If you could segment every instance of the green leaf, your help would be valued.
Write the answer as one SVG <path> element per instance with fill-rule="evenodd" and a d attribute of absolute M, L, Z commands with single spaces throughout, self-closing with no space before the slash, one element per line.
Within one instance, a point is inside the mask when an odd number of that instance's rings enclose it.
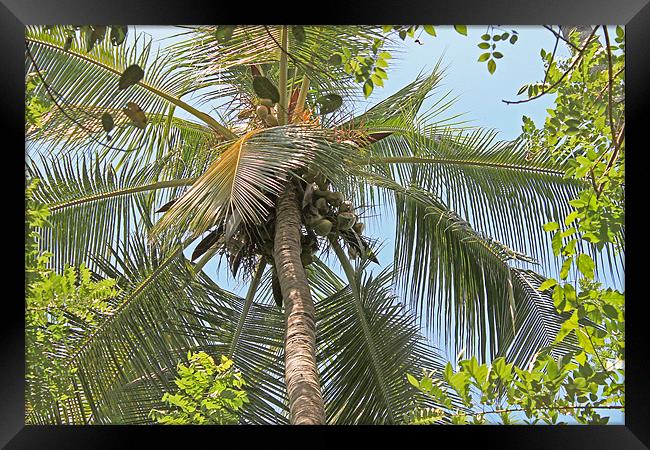
<path fill-rule="evenodd" d="M 466 36 L 467 36 L 467 26 L 465 25 L 454 25 L 454 29 L 460 34 Z"/>
<path fill-rule="evenodd" d="M 481 39 L 485 41 L 489 41 L 491 36 L 490 35 L 486 33 L 481 36 Z"/>
<path fill-rule="evenodd" d="M 494 52 L 493 51 L 492 56 L 495 58 L 499 59 L 503 57 L 503 54 L 499 52 Z"/>
<path fill-rule="evenodd" d="M 343 100 L 341 96 L 337 94 L 331 93 L 322 96 L 317 99 L 316 103 L 320 105 L 320 114 L 327 114 L 339 109 L 342 105 Z"/>
<path fill-rule="evenodd" d="M 305 27 L 304 27 L 300 25 L 295 25 L 291 27 L 293 36 L 296 41 L 300 43 L 304 42 L 306 38 L 306 32 Z"/>
<path fill-rule="evenodd" d="M 578 256 L 577 261 L 577 265 L 579 270 L 585 277 L 592 280 L 594 276 L 595 264 L 592 258 L 588 255 L 583 253 Z"/>
<path fill-rule="evenodd" d="M 553 236 L 551 241 L 552 247 L 553 252 L 555 256 L 559 256 L 562 246 L 562 238 L 561 234 L 558 230 Z"/>
<path fill-rule="evenodd" d="M 563 323 L 554 342 L 558 343 L 562 342 L 567 335 L 572 331 L 578 329 L 579 325 L 578 320 L 579 320 L 577 310 L 573 312 L 571 317 Z"/>
<path fill-rule="evenodd" d="M 544 291 L 553 287 L 556 285 L 557 285 L 557 281 L 555 279 L 551 278 L 546 280 L 539 286 L 538 290 L 540 291 Z"/>
<path fill-rule="evenodd" d="M 478 62 L 482 62 L 487 61 L 490 57 L 490 53 L 484 53 L 480 55 L 478 59 Z"/>
<path fill-rule="evenodd" d="M 488 67 L 488 71 L 492 74 L 495 72 L 496 68 L 496 63 L 493 59 L 489 59 L 487 67 Z"/>
<path fill-rule="evenodd" d="M 223 44 L 230 40 L 233 34 L 236 27 L 235 25 L 218 25 L 215 32 L 215 36 L 218 42 Z"/>
<path fill-rule="evenodd" d="M 513 34 L 510 38 L 509 42 L 512 44 L 515 44 L 517 42 L 518 38 L 518 36 Z"/>
<path fill-rule="evenodd" d="M 328 61 L 329 64 L 333 65 L 338 66 L 342 64 L 342 55 L 338 53 L 335 53 L 331 55 Z"/>
<path fill-rule="evenodd" d="M 128 26 L 124 25 L 111 25 L 110 39 L 113 46 L 118 46 L 124 42 L 126 38 L 128 31 Z"/>
<path fill-rule="evenodd" d="M 436 36 L 436 32 L 434 26 L 432 25 L 423 25 L 423 27 L 424 31 L 430 35 L 435 37 Z"/>
<path fill-rule="evenodd" d="M 407 374 L 407 378 L 410 384 L 419 389 L 420 388 L 420 384 L 418 380 L 413 376 L 411 374 Z"/>
<path fill-rule="evenodd" d="M 253 87 L 254 91 L 258 96 L 259 98 L 270 99 L 273 103 L 277 103 L 279 100 L 279 91 L 277 87 L 267 78 L 262 76 L 253 76 Z"/>
<path fill-rule="evenodd" d="M 610 318 L 613 319 L 617 319 L 618 317 L 618 310 L 613 306 L 609 304 L 604 304 L 602 308 L 604 313 Z"/>
<path fill-rule="evenodd" d="M 568 214 L 564 221 L 566 226 L 570 225 L 578 216 L 579 214 L 577 211 L 573 211 L 569 214 Z"/>
<path fill-rule="evenodd" d="M 559 275 L 562 280 L 565 280 L 567 278 L 570 267 L 573 261 L 573 257 L 569 257 L 563 262 L 560 273 Z"/>
<path fill-rule="evenodd" d="M 550 232 L 555 231 L 559 229 L 559 224 L 556 222 L 550 222 L 543 225 L 544 232 L 545 231 Z"/>
<path fill-rule="evenodd" d="M 363 88 L 364 95 L 366 98 L 370 96 L 373 90 L 373 85 L 372 81 L 369 80 L 364 83 Z"/>
<path fill-rule="evenodd" d="M 622 38 L 624 37 L 625 33 L 623 28 L 619 25 L 616 27 L 616 31 L 617 37 Z"/>
<path fill-rule="evenodd" d="M 113 118 L 111 114 L 106 112 L 102 116 L 101 120 L 103 128 L 107 133 L 111 131 L 114 127 L 114 122 Z"/>
<path fill-rule="evenodd" d="M 490 45 L 490 44 L 486 42 L 483 42 L 478 44 L 478 47 L 482 49 L 489 49 Z"/>
<path fill-rule="evenodd" d="M 576 329 L 576 335 L 579 344 L 587 353 L 592 354 L 597 354 L 586 331 L 582 329 Z"/>
<path fill-rule="evenodd" d="M 144 72 L 142 68 L 137 64 L 133 64 L 125 69 L 121 76 L 119 80 L 118 86 L 118 90 L 123 90 L 138 83 L 144 76 Z"/>

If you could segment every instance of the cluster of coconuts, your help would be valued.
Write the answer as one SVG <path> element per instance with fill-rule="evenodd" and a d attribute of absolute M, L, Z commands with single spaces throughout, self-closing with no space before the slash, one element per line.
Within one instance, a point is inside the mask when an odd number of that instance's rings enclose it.
<path fill-rule="evenodd" d="M 341 192 L 334 192 L 327 189 L 327 181 L 322 174 L 312 174 L 308 173 L 305 178 L 312 190 L 311 201 L 305 207 L 303 211 L 305 226 L 319 236 L 326 236 L 330 234 L 348 234 L 351 230 L 359 236 L 364 232 L 365 225 L 358 220 L 358 216 L 354 213 L 351 201 L 345 200 Z M 358 252 L 351 247 L 350 258 L 357 258 Z M 320 185 L 326 189 L 319 189 Z"/>
<path fill-rule="evenodd" d="M 277 112 L 277 105 L 270 99 L 261 98 L 258 105 L 255 110 L 256 116 L 265 124 L 269 127 L 273 127 L 278 125 Z"/>

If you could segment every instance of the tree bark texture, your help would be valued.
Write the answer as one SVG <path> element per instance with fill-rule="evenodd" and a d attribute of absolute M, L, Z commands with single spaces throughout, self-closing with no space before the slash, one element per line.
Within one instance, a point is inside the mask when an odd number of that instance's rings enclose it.
<path fill-rule="evenodd" d="M 285 376 L 290 412 L 290 420 L 292 424 L 325 424 L 324 407 L 316 361 L 315 336 L 316 332 L 315 319 L 315 310 L 304 268 L 301 261 L 301 222 L 300 211 L 295 187 L 290 182 L 278 199 L 276 214 L 276 230 L 274 242 L 274 259 L 283 299 L 286 326 L 285 345 Z"/>

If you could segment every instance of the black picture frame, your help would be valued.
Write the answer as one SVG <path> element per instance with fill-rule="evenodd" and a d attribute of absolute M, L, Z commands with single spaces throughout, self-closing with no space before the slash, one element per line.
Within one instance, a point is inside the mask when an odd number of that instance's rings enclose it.
<path fill-rule="evenodd" d="M 533 1 L 478 0 L 437 3 L 422 1 L 329 1 L 306 7 L 305 3 L 283 3 L 281 7 L 257 6 L 253 2 L 237 5 L 221 2 L 130 0 L 99 1 L 95 0 L 2 0 L 0 7 L 2 109 L 3 161 L 7 164 L 3 173 L 3 204 L 12 203 L 4 235 L 4 248 L 10 248 L 3 273 L 5 282 L 0 295 L 5 313 L 1 319 L 0 400 L 0 445 L 13 449 L 68 448 L 130 448 L 136 437 L 170 444 L 178 437 L 188 446 L 200 439 L 208 439 L 213 446 L 226 444 L 224 435 L 243 445 L 251 432 L 267 433 L 285 440 L 289 432 L 293 442 L 300 442 L 297 433 L 303 433 L 303 443 L 313 442 L 314 433 L 350 435 L 364 439 L 377 436 L 394 437 L 407 444 L 422 439 L 425 445 L 480 445 L 484 448 L 633 449 L 650 448 L 650 388 L 646 363 L 648 335 L 647 317 L 642 310 L 645 299 L 641 292 L 644 250 L 638 243 L 643 242 L 643 193 L 641 183 L 645 176 L 643 135 L 650 91 L 649 49 L 650 37 L 650 5 L 647 0 L 576 0 L 568 4 L 563 0 Z M 24 26 L 30 24 L 60 24 L 64 23 L 116 23 L 148 25 L 230 23 L 295 23 L 318 24 L 384 23 L 491 24 L 502 23 L 515 25 L 546 24 L 626 24 L 627 67 L 626 72 L 626 139 L 632 151 L 628 154 L 626 190 L 627 206 L 626 238 L 635 244 L 626 247 L 627 337 L 626 350 L 626 400 L 625 425 L 598 426 L 374 427 L 246 427 L 24 426 L 24 308 L 21 299 L 23 270 L 19 262 L 24 252 L 20 211 L 23 201 L 24 157 L 18 149 L 24 145 Z M 448 437 L 454 444 L 442 444 L 441 437 Z"/>

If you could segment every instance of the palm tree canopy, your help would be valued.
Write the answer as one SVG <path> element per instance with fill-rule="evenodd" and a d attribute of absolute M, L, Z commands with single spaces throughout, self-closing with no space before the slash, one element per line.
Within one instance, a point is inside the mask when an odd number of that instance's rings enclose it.
<path fill-rule="evenodd" d="M 444 95 L 424 113 L 421 105 L 435 93 L 442 75 L 438 67 L 366 111 L 355 115 L 360 100 L 354 79 L 331 63 L 329 57 L 344 47 L 356 55 L 381 40 L 387 50 L 396 46 L 375 27 L 307 27 L 305 40 L 290 39 L 289 93 L 309 79 L 304 118 L 282 126 L 262 126 L 242 113 L 259 101 L 252 82 L 259 72 L 277 86 L 280 56 L 277 27 L 237 26 L 227 43 L 214 27 L 200 26 L 182 30 L 182 39 L 167 51 L 153 51 L 151 41 L 139 36 L 115 47 L 107 38 L 88 52 L 81 37 L 75 37 L 68 48 L 66 27 L 29 27 L 26 31 L 28 71 L 38 70 L 58 104 L 37 128 L 29 130 L 28 176 L 42 180 L 34 197 L 51 209 L 51 226 L 43 229 L 42 247 L 53 253 L 52 267 L 85 264 L 98 276 L 117 278 L 121 289 L 114 314 L 104 318 L 95 329 L 76 329 L 74 344 L 54 354 L 75 367 L 79 395 L 56 410 L 32 412 L 29 422 L 149 423 L 148 412 L 161 404 L 161 393 L 171 387 L 175 365 L 190 349 L 231 355 L 250 387 L 250 406 L 242 420 L 247 423 L 287 423 L 287 400 L 283 385 L 283 319 L 272 301 L 272 272 L 267 245 L 274 221 L 276 198 L 290 179 L 301 190 L 306 208 L 314 196 L 313 174 L 326 181 L 318 187 L 341 193 L 361 219 L 372 207 L 395 221 L 394 266 L 369 274 L 369 252 L 343 280 L 325 263 L 333 248 L 326 237 L 317 237 L 318 257 L 306 270 L 317 306 L 317 355 L 329 423 L 399 423 L 414 406 L 436 407 L 406 387 L 405 374 L 442 369 L 443 357 L 425 336 L 422 323 L 435 329 L 446 347 L 464 347 L 486 359 L 501 354 L 521 363 L 554 338 L 561 321 L 548 294 L 537 291 L 544 278 L 530 269 L 550 270 L 549 240 L 540 225 L 565 217 L 568 202 L 582 186 L 564 177 L 565 166 L 549 157 L 530 158 L 522 141 L 499 142 L 494 132 L 458 127 L 440 116 L 450 104 Z M 245 299 L 222 288 L 201 269 L 215 253 L 227 258 L 234 273 L 258 285 Z M 377 254 L 374 236 L 354 232 L 341 240 L 347 250 L 365 246 Z M 332 92 L 343 98 L 343 106 L 332 114 L 317 114 L 317 99 Z M 121 75 L 134 63 L 144 70 L 144 78 L 126 89 L 117 88 Z M 129 101 L 138 105 L 148 120 L 143 130 L 121 113 Z M 184 249 L 211 233 L 198 264 L 187 260 Z M 108 111 L 116 120 L 107 142 L 100 116 Z M 220 116 L 200 110 L 202 105 L 221 100 Z"/>

